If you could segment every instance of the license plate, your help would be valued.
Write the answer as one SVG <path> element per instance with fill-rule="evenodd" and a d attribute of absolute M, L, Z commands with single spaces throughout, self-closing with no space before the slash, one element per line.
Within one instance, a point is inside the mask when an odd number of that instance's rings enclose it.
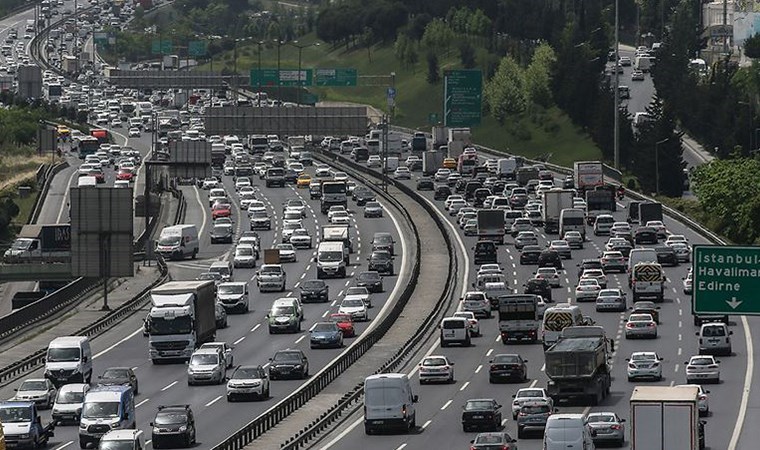
<path fill-rule="evenodd" d="M 384 424 L 384 421 L 382 420 L 377 420 L 373 421 L 373 424 Z"/>
<path fill-rule="evenodd" d="M 485 417 L 480 415 L 479 415 L 475 415 L 471 417 L 474 419 L 482 419 Z"/>

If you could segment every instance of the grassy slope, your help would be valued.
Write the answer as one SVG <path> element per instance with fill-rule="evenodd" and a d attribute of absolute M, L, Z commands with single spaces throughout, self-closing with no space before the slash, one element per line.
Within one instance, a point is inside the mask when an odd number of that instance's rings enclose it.
<path fill-rule="evenodd" d="M 343 46 L 337 48 L 321 43 L 321 45 L 302 49 L 302 68 L 356 68 L 360 76 L 359 87 L 309 88 L 319 96 L 319 101 L 346 101 L 369 104 L 387 111 L 386 88 L 390 84 L 389 78 L 370 78 L 395 72 L 396 100 L 395 123 L 412 128 L 429 129 L 428 115 L 435 112 L 441 117 L 443 84 L 431 85 L 426 82 L 427 67 L 424 61 L 417 63 L 414 68 L 402 68 L 395 57 L 392 46 L 376 46 L 372 48 L 370 63 L 366 49 L 348 50 Z M 551 154 L 550 162 L 563 165 L 571 165 L 574 160 L 598 159 L 602 154 L 588 136 L 579 131 L 560 110 L 553 108 L 537 119 L 523 118 L 502 127 L 490 117 L 484 117 L 482 125 L 474 129 L 475 140 L 482 145 L 530 157 Z M 238 49 L 237 67 L 241 73 L 258 66 L 258 46 L 240 43 Z M 280 48 L 281 68 L 298 68 L 298 49 L 285 45 Z M 277 47 L 262 47 L 261 68 L 277 68 Z M 441 69 L 458 67 L 457 55 L 452 51 L 439 59 Z M 214 69 L 219 70 L 223 67 L 233 68 L 232 51 L 214 60 Z M 530 138 L 522 141 L 515 132 L 520 127 L 529 131 Z M 315 38 L 311 35 L 300 40 L 299 45 L 315 42 Z"/>

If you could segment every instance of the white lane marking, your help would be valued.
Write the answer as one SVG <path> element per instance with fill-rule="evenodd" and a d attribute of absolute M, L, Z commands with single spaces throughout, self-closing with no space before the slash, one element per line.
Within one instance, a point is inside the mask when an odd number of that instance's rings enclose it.
<path fill-rule="evenodd" d="M 208 219 L 207 211 L 207 207 L 203 203 L 200 196 L 200 190 L 194 186 L 193 188 L 195 192 L 197 201 L 199 205 L 202 212 L 203 217 L 200 229 L 199 230 L 199 236 L 203 235 L 207 224 L 207 217 Z"/>
<path fill-rule="evenodd" d="M 218 396 L 212 400 L 205 404 L 205 407 L 208 407 L 212 405 L 221 399 L 223 397 L 220 395 Z"/>
<path fill-rule="evenodd" d="M 321 317 L 324 318 L 331 312 L 328 310 L 324 312 Z"/>
<path fill-rule="evenodd" d="M 679 369 L 679 364 L 675 364 L 674 368 L 674 372 L 677 373 Z"/>
<path fill-rule="evenodd" d="M 432 420 L 428 420 L 422 425 L 422 429 L 424 429 L 432 423 Z"/>
<path fill-rule="evenodd" d="M 245 336 L 240 337 L 240 338 L 233 342 L 233 345 L 237 345 L 241 342 L 246 339 L 246 336 Z"/>
<path fill-rule="evenodd" d="M 475 369 L 475 373 L 479 373 L 483 366 L 482 364 L 480 365 Z"/>
<path fill-rule="evenodd" d="M 257 324 L 251 329 L 250 328 L 250 332 L 254 332 L 262 325 L 260 324 L 261 323 Z"/>
<path fill-rule="evenodd" d="M 466 382 L 461 386 L 460 391 L 463 391 L 469 386 L 470 382 L 468 381 Z"/>
<path fill-rule="evenodd" d="M 448 400 L 440 409 L 440 410 L 444 410 L 449 406 L 450 406 L 453 401 L 454 400 Z"/>
<path fill-rule="evenodd" d="M 174 381 L 163 388 L 161 390 L 162 392 L 167 390 L 169 389 L 178 383 L 178 381 L 174 380 L 176 381 Z"/>
<path fill-rule="evenodd" d="M 533 388 L 538 383 L 538 379 L 534 379 L 529 386 L 529 388 Z"/>
<path fill-rule="evenodd" d="M 754 350 L 751 332 L 747 318 L 742 315 L 741 320 L 745 336 L 747 359 L 742 397 L 738 414 L 734 429 L 729 443 L 728 450 L 736 450 L 745 420 L 747 411 L 754 368 Z"/>
<path fill-rule="evenodd" d="M 149 398 L 146 398 L 135 405 L 136 408 L 141 406 L 149 401 Z"/>
<path fill-rule="evenodd" d="M 491 356 L 492 352 L 493 354 L 494 349 L 492 348 L 490 349 L 486 352 L 486 356 Z"/>
<path fill-rule="evenodd" d="M 299 337 L 295 342 L 295 344 L 297 344 L 301 342 L 305 337 L 305 335 L 303 335 Z"/>
<path fill-rule="evenodd" d="M 74 167 L 74 169 L 68 180 L 66 185 L 62 203 L 58 214 L 56 223 L 62 223 L 62 218 L 67 206 L 68 202 L 69 193 L 71 185 L 72 185 L 73 179 L 78 173 L 78 167 Z"/>
<path fill-rule="evenodd" d="M 73 444 L 73 441 L 69 441 L 56 448 L 55 450 L 61 450 Z"/>
<path fill-rule="evenodd" d="M 93 360 L 112 350 L 119 345 L 125 342 L 143 331 L 143 328 L 140 328 L 135 331 L 119 341 L 107 348 L 94 355 L 93 356 Z"/>
<path fill-rule="evenodd" d="M 400 445 L 396 448 L 396 450 L 400 450 L 404 449 L 407 445 L 407 443 L 404 443 Z"/>

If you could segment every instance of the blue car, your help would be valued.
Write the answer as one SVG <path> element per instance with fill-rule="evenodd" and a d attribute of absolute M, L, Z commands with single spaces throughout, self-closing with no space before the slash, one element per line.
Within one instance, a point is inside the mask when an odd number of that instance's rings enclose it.
<path fill-rule="evenodd" d="M 312 349 L 321 347 L 334 348 L 339 348 L 343 346 L 343 333 L 338 326 L 337 323 L 331 322 L 318 322 L 310 331 L 310 346 Z"/>

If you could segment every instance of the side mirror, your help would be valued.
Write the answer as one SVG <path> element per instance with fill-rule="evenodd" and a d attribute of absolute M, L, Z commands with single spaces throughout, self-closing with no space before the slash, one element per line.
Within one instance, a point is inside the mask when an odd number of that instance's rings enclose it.
<path fill-rule="evenodd" d="M 729 331 L 729 335 L 733 335 L 733 331 Z"/>
<path fill-rule="evenodd" d="M 453 366 L 456 364 L 454 362 L 450 362 L 450 365 Z"/>
<path fill-rule="evenodd" d="M 510 397 L 515 398 L 516 398 L 516 394 L 514 394 Z"/>
<path fill-rule="evenodd" d="M 413 403 L 417 403 L 419 399 L 418 395 L 413 395 L 412 400 Z"/>
<path fill-rule="evenodd" d="M 700 332 L 695 332 L 695 335 L 698 336 L 700 335 Z"/>
<path fill-rule="evenodd" d="M 154 422 L 149 422 L 149 426 L 153 427 L 154 426 Z"/>

